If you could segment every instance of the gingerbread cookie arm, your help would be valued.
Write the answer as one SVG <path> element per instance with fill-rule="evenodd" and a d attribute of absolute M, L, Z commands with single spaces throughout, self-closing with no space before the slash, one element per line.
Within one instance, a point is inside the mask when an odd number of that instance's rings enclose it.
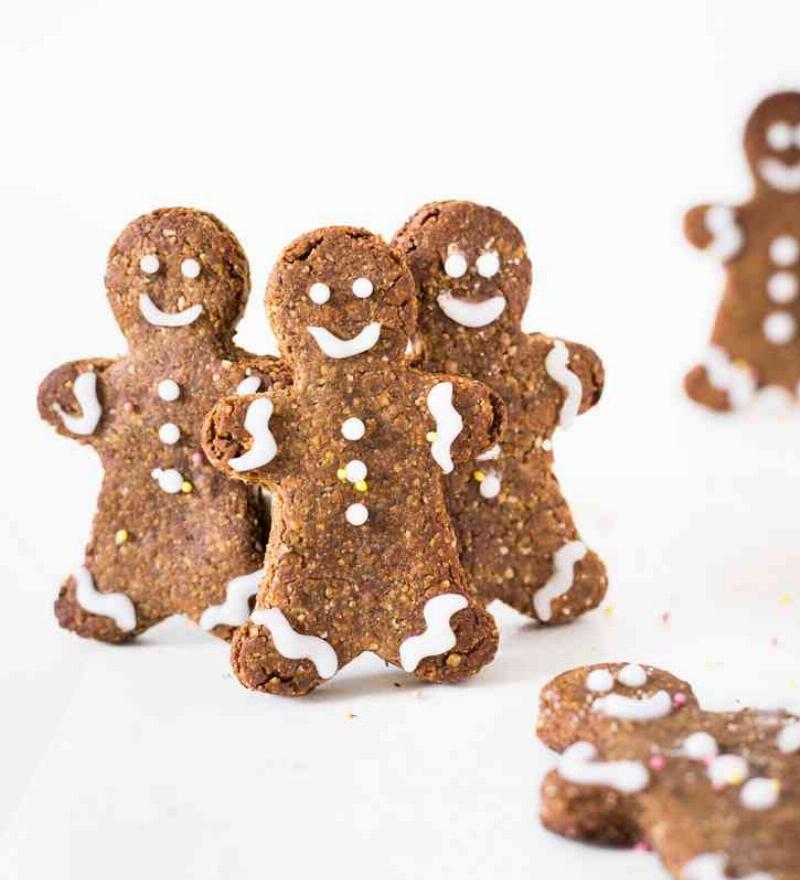
<path fill-rule="evenodd" d="M 250 395 L 264 393 L 273 388 L 290 387 L 292 380 L 291 371 L 283 360 L 268 355 L 262 356 L 254 355 L 237 347 L 237 358 L 235 363 L 236 373 L 236 393 L 242 395 Z"/>
<path fill-rule="evenodd" d="M 445 473 L 453 471 L 453 463 L 471 460 L 495 445 L 501 437 L 506 423 L 506 409 L 502 399 L 483 383 L 461 377 L 412 372 L 416 401 L 431 423 L 430 441 L 433 458 Z"/>
<path fill-rule="evenodd" d="M 98 358 L 66 363 L 50 373 L 39 386 L 37 402 L 41 418 L 49 423 L 61 434 L 88 445 L 97 446 L 110 415 L 106 408 L 106 395 L 103 388 L 105 371 L 115 362 L 111 359 Z"/>
<path fill-rule="evenodd" d="M 204 450 L 211 464 L 230 477 L 251 483 L 273 485 L 279 482 L 285 472 L 289 456 L 286 443 L 281 442 L 294 420 L 294 408 L 289 392 L 277 389 L 267 394 L 229 396 L 220 400 L 206 417 L 203 427 L 202 441 Z"/>
<path fill-rule="evenodd" d="M 594 406 L 599 400 L 602 394 L 605 378 L 602 362 L 597 354 L 590 348 L 581 344 L 547 337 L 540 334 L 535 334 L 526 338 L 529 345 L 546 351 L 544 358 L 544 369 L 549 381 L 551 391 L 560 398 L 560 403 L 555 413 L 555 424 L 563 428 L 569 428 L 576 417 Z"/>
<path fill-rule="evenodd" d="M 691 208 L 684 217 L 684 234 L 688 241 L 697 248 L 707 252 L 724 262 L 732 259 L 740 253 L 744 244 L 744 234 L 741 227 L 738 209 L 724 205 L 711 205 L 705 204 Z"/>

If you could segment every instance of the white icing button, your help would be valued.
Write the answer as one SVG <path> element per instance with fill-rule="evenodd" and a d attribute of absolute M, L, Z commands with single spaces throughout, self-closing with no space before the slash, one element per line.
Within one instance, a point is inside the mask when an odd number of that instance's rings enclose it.
<path fill-rule="evenodd" d="M 444 269 L 447 275 L 452 278 L 460 278 L 466 273 L 468 266 L 466 259 L 462 253 L 458 251 L 453 251 L 446 259 L 444 265 Z"/>
<path fill-rule="evenodd" d="M 365 425 L 363 421 L 355 417 L 350 417 L 343 422 L 341 428 L 341 433 L 344 438 L 350 441 L 356 441 L 362 438 L 365 432 Z"/>
<path fill-rule="evenodd" d="M 501 488 L 501 482 L 500 477 L 493 472 L 486 475 L 479 485 L 479 491 L 481 496 L 486 499 L 493 499 L 499 495 Z"/>
<path fill-rule="evenodd" d="M 361 460 L 350 460 L 345 467 L 345 474 L 348 481 L 355 483 L 365 480 L 368 472 L 367 466 Z"/>
<path fill-rule="evenodd" d="M 180 395 L 180 387 L 177 382 L 171 379 L 165 379 L 160 382 L 158 386 L 158 395 L 161 400 L 169 402 L 172 402 L 178 399 Z"/>
<path fill-rule="evenodd" d="M 500 270 L 500 262 L 498 254 L 494 251 L 480 254 L 476 262 L 476 267 L 479 274 L 485 278 L 491 278 Z"/>
<path fill-rule="evenodd" d="M 181 272 L 184 277 L 192 279 L 196 278 L 199 276 L 201 269 L 200 263 L 194 258 L 185 258 L 181 264 Z"/>
<path fill-rule="evenodd" d="M 800 251 L 800 247 L 797 241 L 794 237 L 788 235 L 784 235 L 776 238 L 771 242 L 769 250 L 770 256 L 772 260 L 776 265 L 783 266 L 789 266 L 797 262 Z"/>
<path fill-rule="evenodd" d="M 157 256 L 153 254 L 149 254 L 142 257 L 139 262 L 140 268 L 145 274 L 151 275 L 157 273 L 160 267 L 160 262 Z"/>
<path fill-rule="evenodd" d="M 352 293 L 358 298 L 369 298 L 373 292 L 373 284 L 368 278 L 362 277 L 355 280 L 352 285 Z"/>
<path fill-rule="evenodd" d="M 765 318 L 763 325 L 764 334 L 769 341 L 776 345 L 783 345 L 788 343 L 794 339 L 796 334 L 796 322 L 793 316 L 787 312 L 783 311 L 774 311 Z"/>
<path fill-rule="evenodd" d="M 684 741 L 683 748 L 686 756 L 694 760 L 704 760 L 714 758 L 718 755 L 718 746 L 716 740 L 708 733 L 704 731 L 699 731 L 692 734 Z"/>
<path fill-rule="evenodd" d="M 767 143 L 773 150 L 782 151 L 789 149 L 793 141 L 793 133 L 792 128 L 787 122 L 779 121 L 770 125 L 767 130 L 766 137 Z"/>
<path fill-rule="evenodd" d="M 770 276 L 767 283 L 767 290 L 769 298 L 773 301 L 781 304 L 789 302 L 796 298 L 798 290 L 798 285 L 797 278 L 791 272 L 785 271 L 779 271 Z"/>
<path fill-rule="evenodd" d="M 586 682 L 586 688 L 593 692 L 606 692 L 613 689 L 614 681 L 612 676 L 608 669 L 599 668 L 593 670 L 587 675 Z"/>
<path fill-rule="evenodd" d="M 771 808 L 777 803 L 779 795 L 779 784 L 774 780 L 761 777 L 756 777 L 747 781 L 742 788 L 740 794 L 740 801 L 744 807 L 753 810 L 763 810 Z"/>
<path fill-rule="evenodd" d="M 361 503 L 355 503 L 348 506 L 345 514 L 347 522 L 352 525 L 359 526 L 365 523 L 368 518 L 368 511 L 365 505 Z"/>
<path fill-rule="evenodd" d="M 331 293 L 329 286 L 321 282 L 315 282 L 310 286 L 308 294 L 312 302 L 318 305 L 321 305 L 327 302 L 330 298 Z"/>
<path fill-rule="evenodd" d="M 620 683 L 629 687 L 642 687 L 647 681 L 647 675 L 644 669 L 639 664 L 629 664 L 618 671 L 617 679 Z"/>
<path fill-rule="evenodd" d="M 739 785 L 746 779 L 749 769 L 747 762 L 739 756 L 731 754 L 724 754 L 713 759 L 708 768 L 708 775 L 714 785 L 720 787 L 727 785 Z"/>
<path fill-rule="evenodd" d="M 791 754 L 800 751 L 800 722 L 794 722 L 785 726 L 778 735 L 776 743 L 779 750 L 785 754 Z"/>
<path fill-rule="evenodd" d="M 173 469 L 162 470 L 161 468 L 156 468 L 151 472 L 151 476 L 158 481 L 159 487 L 164 491 L 170 494 L 176 494 L 181 491 L 181 487 L 183 483 L 183 477 L 177 470 Z"/>
<path fill-rule="evenodd" d="M 173 423 L 165 423 L 160 426 L 158 434 L 160 439 L 164 444 L 171 445 L 176 443 L 180 437 L 180 431 L 177 425 Z"/>

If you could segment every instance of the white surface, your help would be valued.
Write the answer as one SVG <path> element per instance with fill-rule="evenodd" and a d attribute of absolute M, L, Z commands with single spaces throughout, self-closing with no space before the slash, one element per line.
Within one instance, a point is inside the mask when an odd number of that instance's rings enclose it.
<path fill-rule="evenodd" d="M 85 2 L 3 4 L 0 24 L 3 136 L 0 140 L 0 219 L 4 319 L 0 324 L 4 411 L 0 546 L 2 637 L 0 641 L 0 876 L 9 880 L 181 877 L 205 880 L 342 874 L 350 878 L 485 878 L 665 876 L 651 855 L 592 849 L 545 834 L 537 823 L 537 788 L 552 758 L 533 736 L 538 688 L 563 668 L 600 659 L 656 662 L 689 679 L 709 703 L 798 704 L 800 413 L 717 418 L 693 408 L 679 393 L 681 374 L 701 355 L 721 288 L 721 273 L 681 241 L 680 212 L 699 201 L 742 199 L 750 191 L 739 138 L 753 102 L 772 87 L 799 84 L 797 3 L 666 3 L 287 3 Z M 269 344 L 260 301 L 268 269 L 279 248 L 305 229 L 332 222 L 356 222 L 389 235 L 422 201 L 464 196 L 495 204 L 518 223 L 528 239 L 537 284 L 528 326 L 594 345 L 608 365 L 607 396 L 557 442 L 558 472 L 586 538 L 609 562 L 613 614 L 596 613 L 565 629 L 542 630 L 503 610 L 503 647 L 496 663 L 463 688 L 423 687 L 366 656 L 303 702 L 259 697 L 243 692 L 228 672 L 225 647 L 176 619 L 122 650 L 85 642 L 58 630 L 50 608 L 59 583 L 82 556 L 100 473 L 92 453 L 58 437 L 35 416 L 35 387 L 47 370 L 68 359 L 113 353 L 123 346 L 101 288 L 105 253 L 124 223 L 153 206 L 186 203 L 216 211 L 240 236 L 251 257 L 255 289 L 239 341 L 262 352 Z"/>

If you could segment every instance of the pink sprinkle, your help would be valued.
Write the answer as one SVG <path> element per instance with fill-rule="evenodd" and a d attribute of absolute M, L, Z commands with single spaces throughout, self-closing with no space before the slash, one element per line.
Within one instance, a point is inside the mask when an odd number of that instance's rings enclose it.
<path fill-rule="evenodd" d="M 675 706 L 679 707 L 685 705 L 687 701 L 687 698 L 685 694 L 681 692 L 679 692 L 673 695 L 673 702 Z"/>
<path fill-rule="evenodd" d="M 191 457 L 191 460 L 194 465 L 200 465 L 203 463 L 204 457 L 201 452 L 194 452 Z"/>
<path fill-rule="evenodd" d="M 666 625 L 670 624 L 671 616 L 671 612 L 666 611 L 661 614 L 661 621 Z"/>
<path fill-rule="evenodd" d="M 778 645 L 778 639 L 777 637 L 773 637 L 770 639 L 770 643 L 772 647 L 777 647 Z"/>
<path fill-rule="evenodd" d="M 134 410 L 134 405 L 130 401 L 126 401 L 123 405 L 123 410 L 128 413 L 132 413 Z"/>
<path fill-rule="evenodd" d="M 666 765 L 666 761 L 663 755 L 659 753 L 651 756 L 648 761 L 648 765 L 653 771 L 658 772 L 662 771 Z"/>
<path fill-rule="evenodd" d="M 645 841 L 639 841 L 633 847 L 634 851 L 643 852 L 647 852 L 651 851 L 650 845 Z"/>

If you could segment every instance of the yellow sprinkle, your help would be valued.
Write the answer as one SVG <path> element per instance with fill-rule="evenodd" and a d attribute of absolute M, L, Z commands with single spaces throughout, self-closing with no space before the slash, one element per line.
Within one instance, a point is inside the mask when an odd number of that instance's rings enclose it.
<path fill-rule="evenodd" d="M 123 544 L 128 541 L 129 536 L 129 532 L 125 529 L 119 529 L 115 534 L 115 542 L 118 546 Z"/>
<path fill-rule="evenodd" d="M 434 442 L 437 438 L 437 432 L 435 431 L 431 431 L 426 434 L 426 438 L 428 442 Z"/>
<path fill-rule="evenodd" d="M 368 487 L 366 481 L 362 480 L 355 483 L 354 486 L 355 489 L 360 492 L 366 492 Z"/>
<path fill-rule="evenodd" d="M 346 475 L 346 470 L 343 468 L 339 468 L 337 471 L 337 477 L 343 482 L 345 482 L 347 478 Z"/>
<path fill-rule="evenodd" d="M 783 592 L 780 597 L 781 604 L 786 605 L 790 604 L 792 601 L 792 595 L 788 592 Z"/>
<path fill-rule="evenodd" d="M 797 680 L 793 678 L 788 680 L 788 687 L 792 689 L 796 688 L 797 684 Z"/>
<path fill-rule="evenodd" d="M 737 785 L 743 782 L 745 777 L 741 772 L 732 772 L 727 778 L 727 782 L 732 785 Z"/>
<path fill-rule="evenodd" d="M 607 604 L 604 608 L 604 613 L 607 617 L 611 617 L 614 613 L 614 609 L 613 605 L 609 604 Z"/>
<path fill-rule="evenodd" d="M 477 470 L 473 472 L 473 477 L 476 481 L 480 483 L 486 478 L 486 474 L 481 470 Z"/>
<path fill-rule="evenodd" d="M 181 485 L 181 492 L 185 494 L 190 494 L 193 490 L 193 486 L 191 482 L 184 480 Z"/>

